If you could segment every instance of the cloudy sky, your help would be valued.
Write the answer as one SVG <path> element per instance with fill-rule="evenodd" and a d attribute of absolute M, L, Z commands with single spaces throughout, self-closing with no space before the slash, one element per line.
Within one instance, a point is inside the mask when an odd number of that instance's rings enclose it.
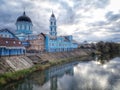
<path fill-rule="evenodd" d="M 107 41 L 119 41 L 120 43 L 120 0 L 0 0 L 0 28 L 9 28 L 14 31 L 16 30 L 15 24 L 17 17 L 19 17 L 23 12 L 25 7 L 26 14 L 31 18 L 31 19 L 33 23 L 33 32 L 36 33 L 41 33 L 39 32 L 48 33 L 49 31 L 49 19 L 52 11 L 52 9 L 57 19 L 57 27 L 58 35 L 69 35 L 71 34 L 75 37 L 73 38 L 79 42 L 81 42 L 86 40 L 89 41 L 98 41 L 102 40 Z"/>

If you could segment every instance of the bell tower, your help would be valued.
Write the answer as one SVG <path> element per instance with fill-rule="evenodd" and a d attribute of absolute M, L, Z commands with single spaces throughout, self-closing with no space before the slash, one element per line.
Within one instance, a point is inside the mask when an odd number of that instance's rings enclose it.
<path fill-rule="evenodd" d="M 55 36 L 56 38 L 57 34 L 56 27 L 57 29 L 56 22 L 56 18 L 53 12 L 52 13 L 50 19 L 50 30 L 49 34 L 52 36 Z"/>

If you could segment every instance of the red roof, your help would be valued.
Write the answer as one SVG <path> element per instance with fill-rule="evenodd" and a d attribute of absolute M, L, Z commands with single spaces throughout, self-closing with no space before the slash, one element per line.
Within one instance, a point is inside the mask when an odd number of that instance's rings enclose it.
<path fill-rule="evenodd" d="M 1 38 L 0 36 L 0 46 L 13 47 L 21 47 L 22 45 L 20 41 L 14 38 Z"/>

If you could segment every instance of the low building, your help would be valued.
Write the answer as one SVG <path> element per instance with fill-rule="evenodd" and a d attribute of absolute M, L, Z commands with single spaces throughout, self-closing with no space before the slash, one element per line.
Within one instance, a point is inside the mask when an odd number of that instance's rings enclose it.
<path fill-rule="evenodd" d="M 25 54 L 25 47 L 23 47 L 20 41 L 16 39 L 12 38 L 1 38 L 0 36 L 0 56 L 7 56 L 16 55 L 20 55 Z"/>
<path fill-rule="evenodd" d="M 29 46 L 27 47 L 27 51 L 30 52 L 43 52 L 45 49 L 45 35 L 43 33 L 39 33 L 41 34 L 29 36 L 28 39 Z"/>
<path fill-rule="evenodd" d="M 7 56 L 16 55 L 20 55 L 25 54 L 26 50 L 24 46 L 23 47 L 20 41 L 18 39 L 10 30 L 6 29 L 1 29 L 0 32 L 0 56 Z"/>

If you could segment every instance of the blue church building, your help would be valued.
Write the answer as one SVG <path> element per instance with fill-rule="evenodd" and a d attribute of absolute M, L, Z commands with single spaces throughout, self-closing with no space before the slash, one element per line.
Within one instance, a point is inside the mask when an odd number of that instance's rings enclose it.
<path fill-rule="evenodd" d="M 73 39 L 73 36 L 72 35 L 64 36 L 57 36 L 57 28 L 56 21 L 57 23 L 56 18 L 53 12 L 52 14 L 49 21 L 50 23 L 50 28 L 49 26 L 50 29 L 49 34 L 46 34 L 45 43 L 45 48 L 47 52 L 57 52 L 70 51 L 75 49 L 79 46 L 78 45 Z"/>
<path fill-rule="evenodd" d="M 26 53 L 26 48 L 24 47 L 30 46 L 29 39 L 29 38 L 33 38 L 31 40 L 35 39 L 34 38 L 33 36 L 32 29 L 33 25 L 31 19 L 27 16 L 25 12 L 23 12 L 23 15 L 22 15 L 17 18 L 16 25 L 17 29 L 15 33 L 15 34 L 10 31 L 11 30 L 5 29 L 1 29 L 0 32 L 0 56 L 15 55 L 21 55 Z M 42 42 L 44 42 L 44 50 L 47 52 L 57 52 L 70 51 L 75 49 L 78 48 L 78 43 L 73 40 L 73 36 L 72 35 L 64 36 L 57 36 L 57 29 L 56 18 L 53 12 L 52 14 L 49 21 L 50 23 L 49 29 L 50 28 L 49 34 L 44 34 L 44 38 Z M 32 46 L 35 47 L 35 45 Z M 39 42 L 38 44 L 40 44 Z"/>

